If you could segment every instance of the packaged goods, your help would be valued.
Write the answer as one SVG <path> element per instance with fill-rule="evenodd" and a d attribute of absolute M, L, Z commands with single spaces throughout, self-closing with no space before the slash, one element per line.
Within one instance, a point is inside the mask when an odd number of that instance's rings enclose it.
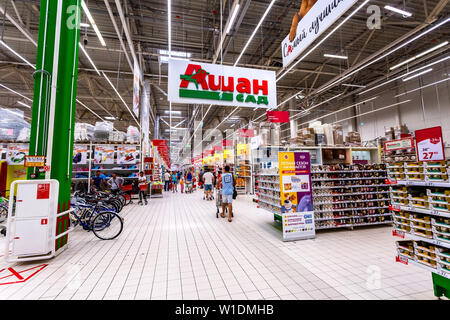
<path fill-rule="evenodd" d="M 140 139 L 140 135 L 139 131 L 136 127 L 132 126 L 129 126 L 127 129 L 127 134 L 126 136 L 127 140 L 125 140 L 129 143 L 138 143 Z"/>
<path fill-rule="evenodd" d="M 94 131 L 94 126 L 90 124 L 84 123 L 75 123 L 74 137 L 74 141 L 78 142 L 83 141 L 89 141 L 93 139 Z"/>
<path fill-rule="evenodd" d="M 344 144 L 343 131 L 342 125 L 333 124 L 332 127 L 333 135 L 333 139 L 334 145 L 338 145 L 336 146 L 342 145 Z"/>
<path fill-rule="evenodd" d="M 29 140 L 29 133 L 27 137 L 26 132 L 29 132 L 30 128 L 30 124 L 27 123 L 24 119 L 24 114 L 22 110 L 16 109 L 10 109 L 0 108 L 0 113 L 3 115 L 0 119 L 0 140 L 7 141 L 27 141 Z M 27 131 L 21 132 L 25 129 Z M 28 140 L 24 140 L 24 137 Z M 21 139 L 19 140 L 19 135 Z"/>
<path fill-rule="evenodd" d="M 107 141 L 109 137 L 110 132 L 114 131 L 113 130 L 113 123 L 111 122 L 105 121 L 103 122 L 96 122 L 94 130 L 94 135 L 93 139 L 96 141 Z"/>

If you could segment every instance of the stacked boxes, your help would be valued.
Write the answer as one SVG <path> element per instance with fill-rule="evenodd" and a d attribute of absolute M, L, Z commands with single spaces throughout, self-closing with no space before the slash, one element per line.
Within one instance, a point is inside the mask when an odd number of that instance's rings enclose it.
<path fill-rule="evenodd" d="M 349 132 L 348 132 L 346 137 L 345 142 L 352 145 L 361 145 L 361 138 L 359 132 L 351 131 Z"/>

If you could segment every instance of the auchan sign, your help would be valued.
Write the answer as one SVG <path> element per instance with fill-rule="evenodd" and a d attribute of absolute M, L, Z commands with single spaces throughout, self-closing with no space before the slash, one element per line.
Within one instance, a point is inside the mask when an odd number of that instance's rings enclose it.
<path fill-rule="evenodd" d="M 192 104 L 196 103 L 246 107 L 257 108 L 271 108 L 276 107 L 276 91 L 275 72 L 273 71 L 227 66 L 194 62 L 182 60 L 169 59 L 169 84 L 168 97 L 169 101 L 176 103 L 188 103 Z"/>

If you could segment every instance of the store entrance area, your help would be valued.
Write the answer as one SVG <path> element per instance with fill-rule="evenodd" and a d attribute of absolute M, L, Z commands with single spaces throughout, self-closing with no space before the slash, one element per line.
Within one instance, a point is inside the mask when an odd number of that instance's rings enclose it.
<path fill-rule="evenodd" d="M 356 230 L 320 231 L 315 239 L 289 242 L 281 241 L 280 227 L 270 212 L 257 207 L 250 196 L 240 195 L 233 202 L 234 218 L 232 224 L 221 218 L 216 218 L 216 202 L 203 200 L 203 189 L 188 194 L 164 192 L 164 197 L 151 199 L 148 206 L 137 205 L 137 201 L 123 209 L 124 229 L 120 237 L 112 241 L 103 241 L 95 237 L 93 233 L 78 229 L 71 233 L 69 247 L 58 256 L 50 260 L 22 263 L 8 264 L 0 259 L 0 299 L 82 299 L 156 299 L 160 300 L 219 299 L 299 299 L 303 300 L 322 299 L 354 300 L 367 299 L 434 299 L 431 277 L 431 273 L 423 269 L 409 267 L 395 261 L 396 244 L 392 239 L 392 227 L 382 226 L 362 227 Z M 6 280 L 13 282 L 18 279 L 14 271 L 25 278 L 34 273 L 26 270 L 47 265 L 23 283 L 4 284 Z M 0 246 L 4 245 L 2 237 Z"/>

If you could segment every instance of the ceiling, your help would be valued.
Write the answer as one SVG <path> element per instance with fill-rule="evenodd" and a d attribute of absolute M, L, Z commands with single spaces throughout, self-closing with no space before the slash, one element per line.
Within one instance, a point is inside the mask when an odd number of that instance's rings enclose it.
<path fill-rule="evenodd" d="M 448 0 L 426 0 L 398 1 L 370 1 L 277 83 L 278 104 L 302 90 L 306 98 L 280 105 L 279 110 L 299 110 L 315 101 L 323 101 L 339 93 L 343 93 L 342 98 L 353 99 L 358 89 L 336 85 L 320 92 L 317 90 L 344 73 L 353 70 L 361 63 L 372 60 L 391 47 L 427 28 L 430 24 L 448 17 L 449 13 Z M 150 130 L 152 137 L 156 116 L 161 116 L 168 123 L 167 113 L 169 106 L 167 99 L 167 65 L 159 61 L 159 50 L 168 50 L 167 0 L 119 0 L 132 38 L 132 43 L 146 80 L 150 81 L 151 99 L 151 115 Z M 221 27 L 221 2 L 223 7 L 222 27 L 229 18 L 233 0 L 172 0 L 172 50 L 191 53 L 191 60 L 213 63 Z M 105 0 L 86 0 L 87 5 L 106 43 L 106 47 L 102 46 L 91 26 L 82 28 L 80 41 L 87 39 L 86 49 L 98 69 L 107 74 L 129 107 L 132 103 L 133 84 L 132 71 L 122 48 Z M 269 69 L 282 75 L 281 42 L 289 32 L 292 18 L 300 7 L 301 0 L 276 0 L 239 62 L 239 66 Z M 103 76 L 97 74 L 84 54 L 80 53 L 77 98 L 101 117 L 114 116 L 117 120 L 113 122 L 116 129 L 123 131 L 130 125 L 136 125 L 130 113 Z M 230 34 L 224 39 L 222 55 L 214 62 L 233 65 L 267 8 L 271 0 L 240 0 L 240 8 Z M 393 53 L 346 79 L 347 83 L 364 85 L 376 82 L 388 76 L 390 66 L 449 38 L 450 30 L 447 24 Z M 24 63 L 8 50 L 0 45 L 0 83 L 31 98 L 33 90 L 33 69 Z M 172 119 L 172 126 L 186 119 L 180 127 L 190 128 L 190 134 L 194 126 L 193 113 L 198 121 L 209 111 L 204 118 L 204 128 L 214 128 L 236 108 L 232 107 L 172 104 L 172 110 L 182 111 Z M 38 31 L 40 0 L 7 0 L 0 3 L 0 8 L 6 7 L 6 12 L 36 40 Z M 33 64 L 36 60 L 36 48 L 11 21 L 1 15 L 3 40 Z M 26 102 L 23 98 L 0 87 L 0 106 L 23 109 L 26 116 L 30 117 L 30 110 L 19 105 L 18 101 Z M 246 125 L 248 121 L 257 118 L 263 120 L 264 109 L 255 111 L 251 108 L 237 108 L 232 117 L 242 118 L 239 124 Z M 366 24 L 369 15 L 366 10 L 369 4 L 381 7 L 381 28 L 370 30 Z M 132 58 L 116 5 L 116 1 L 109 0 L 109 5 L 127 51 L 127 55 Z M 99 118 L 81 105 L 77 105 L 77 122 L 95 123 Z M 407 18 L 382 8 L 387 4 L 413 13 L 412 17 Z M 348 55 L 347 60 L 323 57 L 324 53 Z M 162 137 L 168 139 L 167 124 L 163 121 L 159 121 Z M 433 59 L 449 50 L 447 46 L 424 58 Z M 364 0 L 360 1 L 332 26 L 337 25 Z M 230 126 L 231 122 L 224 122 L 217 128 L 224 129 Z M 325 104 L 320 108 L 329 109 L 331 105 Z M 326 36 L 331 28 L 317 40 Z M 87 21 L 83 13 L 82 23 Z"/>

